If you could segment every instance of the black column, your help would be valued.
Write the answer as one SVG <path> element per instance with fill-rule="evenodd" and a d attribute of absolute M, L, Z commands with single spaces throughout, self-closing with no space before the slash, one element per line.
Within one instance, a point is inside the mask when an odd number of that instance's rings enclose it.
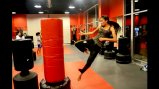
<path fill-rule="evenodd" d="M 9 1 L 7 0 L 1 0 L 0 3 L 0 9 L 1 13 L 0 20 L 0 30 L 1 28 L 0 33 L 0 88 L 3 89 L 12 89 L 12 64 L 11 49 L 11 42 L 12 38 L 11 40 L 12 33 L 11 32 L 12 30 L 11 25 L 12 27 L 11 22 L 11 12 L 9 12 L 9 8 L 7 2 Z"/>
<path fill-rule="evenodd" d="M 149 4 L 148 15 L 148 27 L 147 25 L 148 33 L 148 42 L 147 40 L 148 44 L 148 89 L 159 89 L 159 86 L 157 81 L 159 81 L 159 13 L 158 15 L 157 10 L 158 6 L 154 3 L 158 3 L 155 1 L 150 1 L 147 3 L 151 3 Z M 149 5 L 151 4 L 151 6 Z"/>

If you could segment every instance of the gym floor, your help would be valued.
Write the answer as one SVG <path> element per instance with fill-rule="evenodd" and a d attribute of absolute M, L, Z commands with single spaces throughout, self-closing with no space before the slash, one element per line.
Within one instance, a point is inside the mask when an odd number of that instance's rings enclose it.
<path fill-rule="evenodd" d="M 140 70 L 140 66 L 136 65 L 132 63 L 128 64 L 120 64 L 116 63 L 115 59 L 113 60 L 104 59 L 104 55 L 101 55 L 99 53 L 92 65 L 90 69 L 92 69 L 99 77 L 97 78 L 100 78 L 104 80 L 114 88 L 113 89 L 147 89 L 147 72 Z M 89 55 L 81 52 L 73 45 L 65 44 L 64 47 L 64 60 L 67 65 L 69 64 L 68 63 L 80 62 L 83 61 L 84 63 L 86 62 Z M 42 55 L 37 55 L 37 59 L 34 62 L 34 66 L 38 65 L 43 64 L 43 59 Z M 44 72 L 40 72 L 36 73 L 40 76 L 42 76 L 45 74 L 41 74 Z M 67 67 L 67 69 L 70 68 L 69 70 L 73 70 L 73 66 L 72 68 L 70 63 L 70 67 Z M 84 78 L 92 78 L 94 74 L 92 71 L 92 77 L 81 77 Z M 13 76 L 16 74 L 14 69 L 13 67 Z M 93 88 L 83 87 L 83 89 L 91 89 Z M 112 89 L 113 88 L 106 88 L 107 89 Z M 89 86 L 94 86 L 92 85 L 86 85 Z M 72 88 L 72 89 L 76 89 L 75 88 Z M 77 77 L 79 75 L 78 73 Z M 77 89 L 79 89 L 80 88 L 76 88 Z M 106 89 L 104 88 L 102 88 L 102 89 Z M 86 72 L 85 75 L 87 74 Z M 96 81 L 98 80 L 93 80 Z M 14 67 L 14 63 L 13 66 Z M 75 70 L 77 70 L 76 68 Z M 92 80 L 91 82 L 93 82 Z M 99 84 L 98 86 L 100 86 Z M 96 87 L 95 89 L 97 89 Z M 83 81 L 84 83 L 84 80 Z"/>

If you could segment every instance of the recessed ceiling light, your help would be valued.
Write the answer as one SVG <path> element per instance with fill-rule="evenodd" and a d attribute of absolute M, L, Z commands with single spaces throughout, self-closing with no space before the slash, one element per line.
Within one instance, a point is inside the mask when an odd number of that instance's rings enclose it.
<path fill-rule="evenodd" d="M 16 14 L 16 12 L 12 12 L 12 14 Z"/>
<path fill-rule="evenodd" d="M 71 12 L 66 11 L 65 14 L 69 14 Z"/>
<path fill-rule="evenodd" d="M 135 11 L 139 11 L 141 9 L 135 9 Z"/>
<path fill-rule="evenodd" d="M 135 15 L 139 15 L 137 12 Z"/>
<path fill-rule="evenodd" d="M 37 13 L 42 14 L 45 13 L 41 11 Z"/>
<path fill-rule="evenodd" d="M 76 7 L 74 6 L 69 6 L 70 9 L 74 9 Z"/>
<path fill-rule="evenodd" d="M 135 2 L 138 2 L 140 0 L 135 0 Z"/>
<path fill-rule="evenodd" d="M 37 8 L 41 8 L 41 5 L 36 5 L 33 7 Z"/>

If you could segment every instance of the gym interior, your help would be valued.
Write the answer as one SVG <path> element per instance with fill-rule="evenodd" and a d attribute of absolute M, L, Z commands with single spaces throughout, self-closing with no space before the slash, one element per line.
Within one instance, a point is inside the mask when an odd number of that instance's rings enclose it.
<path fill-rule="evenodd" d="M 12 10 L 12 40 L 13 44 L 12 61 L 12 79 L 13 77 L 12 88 L 15 89 L 147 89 L 147 22 L 147 14 L 148 8 L 147 8 L 145 0 L 31 0 L 21 0 L 21 4 L 15 4 L 15 6 Z M 90 54 L 90 52 L 86 53 L 80 51 L 75 45 L 76 42 L 83 40 L 91 39 L 97 35 L 98 33 L 82 36 L 79 34 L 81 31 L 85 33 L 95 30 L 100 23 L 98 19 L 102 16 L 108 16 L 110 21 L 114 21 L 120 25 L 120 30 L 117 31 L 117 42 L 114 42 L 113 47 L 109 52 L 103 46 L 93 62 L 91 66 L 82 76 L 80 81 L 78 81 L 78 77 L 81 72 L 77 71 L 85 65 Z M 20 32 L 25 36 L 24 39 L 17 39 L 18 32 Z M 41 46 L 39 50 L 39 42 L 38 33 L 40 33 Z"/>

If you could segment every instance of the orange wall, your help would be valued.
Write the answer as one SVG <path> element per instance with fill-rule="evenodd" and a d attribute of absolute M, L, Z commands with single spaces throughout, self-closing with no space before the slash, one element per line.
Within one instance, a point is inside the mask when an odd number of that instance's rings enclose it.
<path fill-rule="evenodd" d="M 135 20 L 135 25 L 138 25 L 139 23 L 139 16 L 135 16 L 134 20 L 135 18 L 134 22 Z"/>
<path fill-rule="evenodd" d="M 120 16 L 122 16 L 124 12 L 123 8 L 124 4 L 124 0 L 110 0 L 109 8 L 110 8 L 109 12 L 109 16 L 110 18 Z"/>
<path fill-rule="evenodd" d="M 99 19 L 102 15 L 101 14 L 101 8 L 102 4 L 101 6 L 101 0 L 98 0 L 98 17 Z"/>
<path fill-rule="evenodd" d="M 70 17 L 70 30 L 71 36 L 70 34 L 71 40 L 73 39 L 72 36 L 72 32 L 71 29 L 72 31 L 72 26 L 75 25 L 77 26 L 78 24 L 78 18 L 77 14 L 71 14 Z M 76 30 L 76 32 L 77 32 L 77 31 Z"/>
<path fill-rule="evenodd" d="M 79 23 L 77 22 L 78 20 L 77 14 L 71 14 L 70 17 L 70 25 L 77 25 Z"/>
<path fill-rule="evenodd" d="M 114 18 L 110 18 L 111 21 L 113 21 L 117 22 L 117 18 L 115 16 Z"/>
<path fill-rule="evenodd" d="M 14 20 L 12 16 L 12 38 L 14 39 L 16 34 L 15 35 L 15 30 L 14 21 L 13 20 Z"/>
<path fill-rule="evenodd" d="M 27 30 L 27 19 L 25 14 L 21 14 L 17 15 L 13 15 L 12 17 L 13 21 L 15 27 L 21 27 L 25 30 Z"/>
<path fill-rule="evenodd" d="M 147 17 L 145 16 L 143 16 L 140 21 L 139 24 L 143 25 L 141 24 L 147 24 Z"/>
<path fill-rule="evenodd" d="M 141 17 L 137 16 L 135 16 L 134 21 L 135 25 L 140 25 L 147 24 L 147 17 L 145 16 Z M 131 25 L 131 18 L 127 18 L 126 21 L 126 25 Z"/>
<path fill-rule="evenodd" d="M 113 18 L 118 16 L 122 16 L 123 14 L 124 9 L 123 11 L 124 0 L 98 0 L 99 7 L 98 10 L 99 8 L 98 12 L 99 10 L 98 15 L 100 18 L 102 15 L 106 15 L 110 17 L 108 18 Z M 115 19 L 112 20 L 117 21 Z"/>
<path fill-rule="evenodd" d="M 102 17 L 100 16 L 105 15 L 109 16 L 109 11 L 110 13 L 109 8 L 109 0 L 98 0 L 98 7 L 99 5 L 98 12 L 99 10 L 98 15 L 98 17 Z"/>
<path fill-rule="evenodd" d="M 85 20 L 84 15 L 83 13 L 78 13 L 80 14 L 71 14 L 70 17 L 70 24 L 71 26 L 70 25 L 70 29 L 73 24 L 74 26 L 75 24 L 77 28 L 76 35 L 78 41 L 80 39 L 80 35 L 78 34 L 80 31 L 79 27 L 82 23 L 83 26 L 85 24 Z M 70 30 L 71 34 L 72 33 L 71 30 L 71 28 Z M 72 34 L 71 35 L 71 40 L 72 38 Z"/>
<path fill-rule="evenodd" d="M 22 28 L 22 30 L 27 30 L 27 18 L 25 14 L 14 14 L 16 15 L 12 15 L 12 36 L 14 39 L 16 34 L 15 33 L 17 28 Z"/>

